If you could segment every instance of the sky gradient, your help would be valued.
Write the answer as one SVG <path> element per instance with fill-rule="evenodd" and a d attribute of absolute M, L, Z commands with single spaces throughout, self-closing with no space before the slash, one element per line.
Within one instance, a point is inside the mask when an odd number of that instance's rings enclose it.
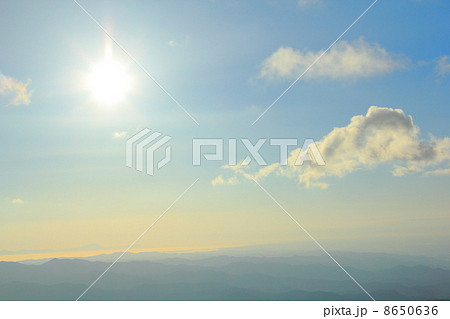
<path fill-rule="evenodd" d="M 319 249 L 250 178 L 254 178 L 328 250 L 436 255 L 449 254 L 450 118 L 450 24 L 448 17 L 450 3 L 442 0 L 418 1 L 411 0 L 379 1 L 263 116 L 253 125 L 258 117 L 373 1 L 199 1 L 149 2 L 80 1 L 86 10 L 191 113 L 200 125 L 196 125 L 73 1 L 2 1 L 0 8 L 0 260 L 16 260 L 41 257 L 76 256 L 123 250 L 165 210 L 197 177 L 201 179 L 134 247 L 135 251 L 191 251 L 224 247 L 270 245 L 275 250 L 306 251 Z M 192 166 L 192 138 L 248 138 L 254 143 L 260 138 L 298 138 L 300 146 L 307 137 L 315 140 L 327 164 L 324 168 L 313 166 L 279 168 L 277 149 L 266 144 L 261 152 L 269 165 L 262 169 L 256 166 L 227 168 L 225 162 L 205 162 L 199 167 Z M 125 166 L 125 140 L 146 127 L 172 136 L 173 161 L 150 177 Z M 129 88 L 120 101 L 111 106 L 96 100 L 87 78 L 105 58 L 105 52 L 123 68 Z M 238 150 L 239 161 L 248 156 L 241 144 Z M 288 149 L 295 156 L 296 147 Z"/>

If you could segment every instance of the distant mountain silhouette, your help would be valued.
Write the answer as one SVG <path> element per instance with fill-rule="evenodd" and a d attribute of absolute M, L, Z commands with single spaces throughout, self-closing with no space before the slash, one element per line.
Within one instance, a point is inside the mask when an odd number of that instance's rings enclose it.
<path fill-rule="evenodd" d="M 308 259 L 303 256 L 282 257 L 210 256 L 206 254 L 191 256 L 170 254 L 165 259 L 163 254 L 152 260 L 129 260 L 128 256 L 114 265 L 96 285 L 83 296 L 83 300 L 368 300 L 367 296 L 342 270 L 329 260 L 321 257 Z M 109 266 L 110 262 L 75 259 L 53 259 L 41 264 L 24 264 L 16 262 L 0 262 L 0 300 L 74 300 Z M 365 254 L 367 261 L 356 263 L 356 266 L 345 265 L 346 269 L 378 300 L 450 300 L 450 270 L 416 264 L 418 259 L 392 255 L 393 259 L 388 262 L 389 267 L 372 264 L 364 266 L 368 260 L 386 260 L 391 255 Z M 361 254 L 346 253 L 339 258 L 346 264 L 358 258 Z M 422 257 L 423 263 L 429 265 L 436 262 Z M 400 265 L 403 259 L 407 265 Z"/>

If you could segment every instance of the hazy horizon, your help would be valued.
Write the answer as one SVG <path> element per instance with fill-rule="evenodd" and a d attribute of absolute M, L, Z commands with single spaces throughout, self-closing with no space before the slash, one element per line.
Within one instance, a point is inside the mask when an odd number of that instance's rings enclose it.
<path fill-rule="evenodd" d="M 299 0 L 281 1 L 109 1 L 38 1 L 1 1 L 0 11 L 0 261 L 93 257 L 109 253 L 126 262 L 131 255 L 124 252 L 200 253 L 285 256 L 320 251 L 341 271 L 351 277 L 333 254 L 383 254 L 448 260 L 450 255 L 450 41 L 450 1 Z M 282 299 L 282 294 L 257 292 L 254 297 Z M 398 295 L 413 297 L 418 294 L 407 289 Z M 449 297 L 437 284 L 436 296 Z M 448 273 L 426 269 L 434 276 Z M 361 291 L 371 298 L 361 284 Z"/>

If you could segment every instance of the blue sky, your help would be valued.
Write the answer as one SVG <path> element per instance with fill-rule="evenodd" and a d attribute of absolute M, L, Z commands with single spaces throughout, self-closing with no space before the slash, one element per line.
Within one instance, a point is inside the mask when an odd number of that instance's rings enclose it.
<path fill-rule="evenodd" d="M 238 173 L 222 168 L 223 162 L 212 162 L 197 168 L 191 165 L 191 141 L 193 137 L 214 138 L 298 138 L 301 142 L 309 137 L 325 145 L 334 141 L 330 134 L 335 127 L 346 128 L 355 115 L 367 120 L 369 107 L 376 106 L 387 114 L 374 122 L 373 134 L 380 139 L 358 150 L 357 167 L 344 172 L 337 163 L 348 165 L 350 148 L 340 150 L 344 156 L 325 158 L 329 175 L 319 177 L 314 170 L 284 174 L 277 170 L 258 180 L 318 237 L 332 249 L 416 253 L 448 253 L 448 207 L 449 137 L 450 29 L 446 13 L 450 8 L 446 1 L 379 0 L 306 75 L 280 99 L 254 126 L 250 125 L 291 83 L 328 46 L 370 5 L 371 1 L 273 1 L 181 1 L 147 2 L 79 1 L 198 121 L 199 127 L 125 54 L 71 1 L 5 1 L 0 4 L 0 80 L 0 148 L 0 217 L 2 221 L 1 249 L 12 251 L 43 249 L 66 250 L 93 244 L 116 250 L 126 246 L 198 176 L 200 181 L 151 236 L 139 243 L 141 249 L 159 249 L 217 247 L 300 241 L 299 249 L 311 248 L 304 237 L 254 183 Z M 125 139 L 146 126 L 172 136 L 173 162 L 152 177 L 127 169 L 124 164 Z M 94 100 L 84 81 L 95 65 L 102 61 L 109 45 L 114 59 L 127 70 L 132 85 L 125 98 L 112 108 Z M 367 153 L 383 149 L 387 135 L 401 145 L 367 159 Z M 387 125 L 398 114 L 391 108 L 403 110 L 399 122 L 412 117 L 414 126 Z M 439 150 L 439 155 L 414 161 L 409 158 L 425 156 L 418 147 Z M 327 183 L 326 190 L 299 181 L 307 172 L 314 182 Z M 211 185 L 219 175 L 239 181 L 231 185 Z M 263 152 L 272 164 L 278 156 L 274 149 L 265 148 Z M 409 173 L 392 175 L 399 165 Z M 408 157 L 394 153 L 399 149 L 412 155 Z M 342 129 L 340 135 L 349 137 L 350 131 Z"/>

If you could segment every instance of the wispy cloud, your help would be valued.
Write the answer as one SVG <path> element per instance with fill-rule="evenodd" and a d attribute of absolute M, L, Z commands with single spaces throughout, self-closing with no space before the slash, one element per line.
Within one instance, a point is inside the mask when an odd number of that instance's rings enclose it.
<path fill-rule="evenodd" d="M 237 177 L 232 177 L 224 179 L 222 175 L 220 175 L 215 178 L 215 179 L 211 181 L 211 183 L 213 186 L 220 185 L 233 185 L 237 183 L 238 181 Z"/>
<path fill-rule="evenodd" d="M 11 200 L 12 204 L 17 204 L 21 205 L 19 204 L 24 204 L 24 201 L 20 198 L 15 198 L 17 199 L 13 199 L 12 202 Z"/>
<path fill-rule="evenodd" d="M 307 8 L 318 4 L 322 1 L 320 0 L 298 0 L 298 6 L 301 8 Z"/>
<path fill-rule="evenodd" d="M 329 78 L 333 79 L 350 78 L 369 77 L 390 72 L 396 69 L 405 68 L 405 62 L 403 58 L 396 57 L 388 52 L 378 44 L 371 44 L 361 39 L 353 42 L 341 41 L 332 48 L 305 74 L 304 78 Z M 270 79 L 295 79 L 317 59 L 324 51 L 309 51 L 295 50 L 290 47 L 281 47 L 269 57 L 263 61 L 260 72 L 260 77 Z"/>
<path fill-rule="evenodd" d="M 117 139 L 121 139 L 126 137 L 128 133 L 125 131 L 118 131 L 113 133 L 113 138 Z"/>
<path fill-rule="evenodd" d="M 188 44 L 189 40 L 190 42 L 190 37 L 189 35 L 185 35 L 184 38 L 178 38 L 177 40 L 173 39 L 167 42 L 168 45 L 172 47 L 182 46 Z"/>
<path fill-rule="evenodd" d="M 436 63 L 435 68 L 438 74 L 438 75 L 443 76 L 450 74 L 450 56 L 446 55 L 442 55 L 444 56 L 440 56 L 436 61 Z"/>
<path fill-rule="evenodd" d="M 235 175 L 249 179 L 259 179 L 274 173 L 278 175 L 290 178 L 297 178 L 299 182 L 307 186 L 326 188 L 328 184 L 320 180 L 329 177 L 342 177 L 358 170 L 370 170 L 381 164 L 391 164 L 394 176 L 423 172 L 427 175 L 442 175 L 448 173 L 448 168 L 443 169 L 438 165 L 449 165 L 450 159 L 450 137 L 438 138 L 432 136 L 426 141 L 419 138 L 419 128 L 414 124 L 411 116 L 406 116 L 404 110 L 373 106 L 368 109 L 366 115 L 353 116 L 347 126 L 335 128 L 318 142 L 316 144 L 326 163 L 326 166 L 310 165 L 297 166 L 293 165 L 302 149 L 298 148 L 290 153 L 287 166 L 281 166 L 278 162 L 264 167 L 253 173 L 249 166 L 224 166 L 233 171 Z"/>
<path fill-rule="evenodd" d="M 438 169 L 430 171 L 424 173 L 424 176 L 443 176 L 450 175 L 450 168 L 445 168 L 447 169 Z"/>
<path fill-rule="evenodd" d="M 4 75 L 0 72 L 0 94 L 5 96 L 9 98 L 9 101 L 7 105 L 12 105 L 16 106 L 21 105 L 26 105 L 30 104 L 33 91 L 28 90 L 28 86 L 31 82 L 31 79 L 28 79 L 27 82 L 22 82 L 15 79 L 11 77 Z"/>

